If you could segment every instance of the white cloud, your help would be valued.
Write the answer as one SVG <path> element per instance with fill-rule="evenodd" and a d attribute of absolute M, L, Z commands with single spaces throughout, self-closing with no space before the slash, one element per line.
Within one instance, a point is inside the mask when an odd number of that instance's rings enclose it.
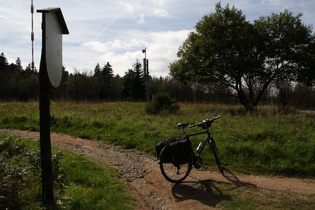
<path fill-rule="evenodd" d="M 138 2 L 133 1 L 133 2 L 128 1 L 126 2 L 120 2 L 120 6 L 121 5 L 124 7 L 125 11 L 131 14 L 133 14 L 143 9 L 143 6 Z"/>
<path fill-rule="evenodd" d="M 115 51 L 122 50 L 127 50 L 131 49 L 135 47 L 141 47 L 145 45 L 145 43 L 144 41 L 133 38 L 129 39 L 130 40 L 125 41 L 118 39 L 112 40 L 114 41 L 109 41 L 105 43 L 102 43 L 98 41 L 92 41 L 85 43 L 82 44 L 83 47 L 87 47 L 94 51 L 99 52 Z"/>
<path fill-rule="evenodd" d="M 160 76 L 166 76 L 169 72 L 168 65 L 175 60 L 178 49 L 194 26 L 204 15 L 213 12 L 216 4 L 220 0 L 120 0 L 116 1 L 104 0 L 83 1 L 79 0 L 34 0 L 35 10 L 50 7 L 60 7 L 65 18 L 70 34 L 63 37 L 63 62 L 67 70 L 92 71 L 97 63 L 103 65 L 110 62 L 113 67 L 114 73 L 123 76 L 126 71 L 131 68 L 136 59 L 142 60 L 144 56 L 140 50 L 147 47 L 147 56 L 151 75 Z M 31 48 L 30 31 L 31 27 L 30 10 L 30 1 L 20 0 L 11 1 L 5 0 L 0 0 L 0 40 L 1 44 L 0 53 L 4 52 L 10 62 L 15 62 L 17 57 L 21 58 L 23 66 L 31 62 Z M 269 15 L 273 12 L 281 12 L 286 8 L 295 14 L 304 13 L 303 19 L 306 24 L 314 24 L 315 18 L 315 1 L 311 0 L 221 0 L 221 6 L 228 4 L 242 10 L 249 20 L 257 19 L 263 15 Z M 41 47 L 41 14 L 34 12 L 35 48 L 35 65 L 39 66 Z"/>
<path fill-rule="evenodd" d="M 93 69 L 97 63 L 104 64 L 108 62 L 113 66 L 114 73 L 123 76 L 126 71 L 131 68 L 133 63 L 138 59 L 142 62 L 145 55 L 141 52 L 143 48 L 147 48 L 147 59 L 149 59 L 149 66 L 151 74 L 159 76 L 165 76 L 169 74 L 168 65 L 176 59 L 176 54 L 179 47 L 185 39 L 190 31 L 188 30 L 184 30 L 182 31 L 167 31 L 146 33 L 142 31 L 133 31 L 127 36 L 130 38 L 125 40 L 121 39 L 116 39 L 112 41 L 104 42 L 93 41 L 85 43 L 81 46 L 82 53 L 75 55 L 81 57 L 81 62 L 80 66 L 84 66 L 83 70 L 88 68 Z M 90 58 L 87 62 L 85 58 L 87 53 Z M 140 34 L 146 34 L 141 36 Z"/>
<path fill-rule="evenodd" d="M 167 10 L 159 8 L 155 8 L 157 9 L 154 9 L 154 14 L 159 17 L 165 17 L 163 18 L 169 17 L 169 14 Z"/>
<path fill-rule="evenodd" d="M 145 16 L 146 15 L 142 14 L 141 13 L 140 18 L 138 21 L 138 24 L 144 24 L 145 22 Z"/>

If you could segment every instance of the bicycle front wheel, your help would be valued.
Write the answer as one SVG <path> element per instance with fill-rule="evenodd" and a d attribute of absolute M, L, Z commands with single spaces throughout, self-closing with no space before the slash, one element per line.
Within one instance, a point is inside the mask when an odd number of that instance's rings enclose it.
<path fill-rule="evenodd" d="M 192 161 L 190 161 L 187 163 L 182 164 L 178 165 L 173 165 L 175 164 L 168 162 L 170 161 L 163 161 L 168 159 L 163 156 L 163 152 L 162 150 L 160 157 L 160 169 L 162 174 L 167 181 L 174 183 L 179 183 L 183 181 L 189 174 L 192 168 Z M 166 152 L 164 152 L 164 155 L 166 155 Z"/>
<path fill-rule="evenodd" d="M 221 167 L 221 163 L 219 158 L 219 154 L 215 141 L 212 139 L 209 141 L 212 152 L 215 160 L 218 167 L 218 168 L 223 175 L 223 168 Z"/>

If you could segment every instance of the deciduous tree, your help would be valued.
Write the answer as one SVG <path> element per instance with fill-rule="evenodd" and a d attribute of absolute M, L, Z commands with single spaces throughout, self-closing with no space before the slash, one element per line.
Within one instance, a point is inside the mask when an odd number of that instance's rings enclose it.
<path fill-rule="evenodd" d="M 311 81 L 313 79 L 312 75 L 314 65 L 312 57 L 314 57 L 314 37 L 310 27 L 304 25 L 300 19 L 301 15 L 293 16 L 293 14 L 287 11 L 279 14 L 273 14 L 268 17 L 263 17 L 251 24 L 246 18 L 242 11 L 228 5 L 223 9 L 219 2 L 214 13 L 205 16 L 197 23 L 194 31 L 190 33 L 188 37 L 179 49 L 177 55 L 180 59 L 170 64 L 171 75 L 183 82 L 192 84 L 195 83 L 204 84 L 211 83 L 222 89 L 232 89 L 232 96 L 236 96 L 247 111 L 254 111 L 267 88 L 273 81 L 279 78 L 285 78 L 290 81 L 305 80 Z"/>

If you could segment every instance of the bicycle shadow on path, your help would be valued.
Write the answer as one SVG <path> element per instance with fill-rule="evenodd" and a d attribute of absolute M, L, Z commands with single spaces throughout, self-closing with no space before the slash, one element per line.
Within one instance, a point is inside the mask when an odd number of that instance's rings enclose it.
<path fill-rule="evenodd" d="M 242 187 L 254 188 L 258 188 L 257 185 L 253 184 L 249 182 L 244 182 L 239 179 L 235 174 L 228 169 L 224 167 L 222 167 L 222 176 L 227 180 L 235 185 L 235 187 L 231 189 L 233 189 L 239 187 L 244 186 Z"/>
<path fill-rule="evenodd" d="M 187 182 L 185 181 L 179 184 L 175 184 L 172 188 L 172 195 L 177 202 L 181 202 L 189 200 L 196 200 L 204 205 L 212 207 L 216 207 L 216 205 L 222 201 L 226 200 L 228 201 L 232 200 L 232 196 L 226 193 L 227 192 L 239 187 L 258 188 L 255 184 L 244 182 L 238 179 L 238 177 L 229 170 L 223 167 L 223 174 L 220 174 L 222 178 L 214 180 L 214 179 L 201 180 L 196 177 L 190 175 Z"/>
<path fill-rule="evenodd" d="M 230 195 L 225 195 L 216 185 L 216 181 L 211 180 L 199 181 L 189 181 L 178 184 L 175 184 L 172 188 L 172 195 L 175 199 L 176 202 L 182 202 L 188 200 L 196 200 L 205 205 L 209 206 L 214 207 L 219 203 L 224 200 L 230 200 L 232 199 Z"/>

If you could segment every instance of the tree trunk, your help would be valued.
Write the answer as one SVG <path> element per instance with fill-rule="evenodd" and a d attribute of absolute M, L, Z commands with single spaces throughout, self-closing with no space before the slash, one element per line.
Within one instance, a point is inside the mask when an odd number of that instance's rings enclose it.
<path fill-rule="evenodd" d="M 247 114 L 248 113 L 252 114 L 255 113 L 257 110 L 257 106 L 253 105 L 255 104 L 249 103 L 245 105 L 244 106 Z"/>

